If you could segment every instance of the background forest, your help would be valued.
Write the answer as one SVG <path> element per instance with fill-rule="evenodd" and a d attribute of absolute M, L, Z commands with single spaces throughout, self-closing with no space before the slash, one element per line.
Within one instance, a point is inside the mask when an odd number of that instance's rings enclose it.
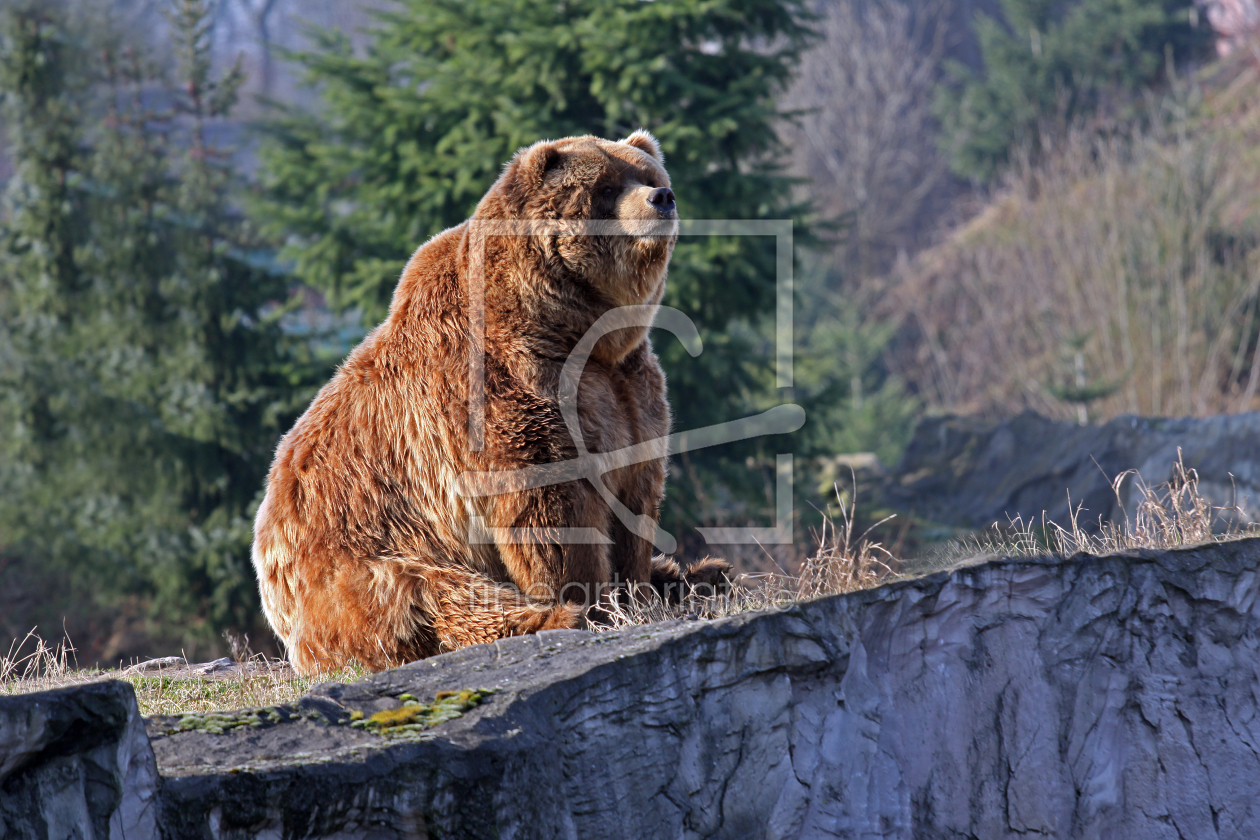
<path fill-rule="evenodd" d="M 515 149 L 540 138 L 590 132 L 616 138 L 645 126 L 661 140 L 684 219 L 794 219 L 796 248 L 795 387 L 777 390 L 774 377 L 774 243 L 713 236 L 682 241 L 673 260 L 667 300 L 698 322 L 706 349 L 696 358 L 658 337 L 678 428 L 694 428 L 796 401 L 809 417 L 800 432 L 695 452 L 673 464 L 664 520 L 690 558 L 707 550 L 695 526 L 765 524 L 774 516 L 775 454 L 794 452 L 798 541 L 833 503 L 839 456 L 869 451 L 891 465 L 925 411 L 1006 415 L 1027 409 L 1085 423 L 1125 413 L 1185 416 L 1260 408 L 1260 48 L 1245 24 L 1260 15 L 1250 0 L 1197 6 L 1189 0 L 590 0 L 380 0 L 319 4 L 282 0 L 0 0 L 0 634 L 68 632 L 85 663 L 183 651 L 200 659 L 227 649 L 223 634 L 249 634 L 256 650 L 273 645 L 260 616 L 249 555 L 250 524 L 274 446 L 345 353 L 384 313 L 403 262 L 426 237 L 465 218 Z M 748 569 L 768 561 L 761 551 L 732 557 Z"/>

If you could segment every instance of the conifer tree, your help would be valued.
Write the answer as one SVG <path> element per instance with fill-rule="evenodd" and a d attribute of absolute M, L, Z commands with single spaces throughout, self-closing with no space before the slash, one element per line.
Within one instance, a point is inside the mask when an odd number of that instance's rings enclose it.
<path fill-rule="evenodd" d="M 230 109 L 241 74 L 211 77 L 204 0 L 178 0 L 171 20 L 182 52 L 181 90 L 165 92 L 135 52 L 84 58 L 80 42 L 54 13 L 34 8 L 10 12 L 0 28 L 0 92 L 11 157 L 16 165 L 0 210 L 0 552 L 20 555 L 80 582 L 90 580 L 103 603 L 137 596 L 178 643 L 214 639 L 223 628 L 249 628 L 258 613 L 249 555 L 251 505 L 259 494 L 276 438 L 299 404 L 293 393 L 308 375 L 298 346 L 286 340 L 267 304 L 287 297 L 283 279 L 250 264 L 247 230 L 231 210 L 229 162 L 206 140 L 206 126 Z"/>
<path fill-rule="evenodd" d="M 344 33 L 317 32 L 317 48 L 295 56 L 323 97 L 317 114 L 286 110 L 271 124 L 262 153 L 264 198 L 255 215 L 282 242 L 299 278 L 327 293 L 334 305 L 359 307 L 368 325 L 382 318 L 406 258 L 428 237 L 466 218 L 516 149 L 540 139 L 590 133 L 616 140 L 643 126 L 659 137 L 684 219 L 754 219 L 791 217 L 790 182 L 777 168 L 781 152 L 775 133 L 780 95 L 810 34 L 805 2 L 798 0 L 571 0 L 400 0 L 381 13 L 365 50 L 356 53 Z M 653 339 L 669 377 L 676 428 L 693 428 L 749 414 L 755 392 L 773 392 L 773 350 L 763 338 L 773 326 L 775 278 L 774 241 L 716 237 L 681 240 L 673 258 L 665 303 L 686 311 L 700 327 L 705 351 L 692 360 L 670 335 Z M 763 441 L 692 456 L 697 469 L 676 471 L 671 487 L 671 512 L 695 511 L 696 487 L 678 489 L 694 478 L 703 482 L 720 475 L 724 464 L 743 470 L 744 459 Z M 748 482 L 747 474 L 730 471 L 731 483 Z"/>
<path fill-rule="evenodd" d="M 1160 80 L 1170 60 L 1176 66 L 1202 53 L 1210 41 L 1209 29 L 1193 27 L 1193 0 L 1075 0 L 1065 3 L 1054 0 L 1000 0 L 1002 20 L 980 13 L 975 24 L 984 69 L 978 74 L 957 63 L 950 66 L 953 82 L 940 88 L 936 111 L 943 127 L 943 144 L 956 175 L 987 182 L 1002 170 L 1014 148 L 1021 145 L 1036 152 L 1040 133 L 1052 120 L 1067 125 L 1093 112 L 1106 94 L 1129 95 Z"/>

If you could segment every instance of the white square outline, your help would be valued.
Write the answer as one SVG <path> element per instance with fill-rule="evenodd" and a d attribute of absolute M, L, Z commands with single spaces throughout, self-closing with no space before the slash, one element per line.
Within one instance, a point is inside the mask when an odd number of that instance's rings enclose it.
<path fill-rule="evenodd" d="M 620 220 L 557 220 L 471 219 L 467 222 L 471 245 L 469 252 L 469 326 L 468 439 L 472 452 L 484 449 L 485 385 L 485 240 L 491 236 L 520 236 L 543 235 L 549 232 L 593 236 L 628 235 Z M 776 389 L 791 388 L 794 380 L 793 361 L 794 326 L 793 223 L 790 219 L 754 220 L 717 220 L 680 220 L 677 236 L 774 236 L 776 245 L 775 272 L 775 351 Z M 792 544 L 794 535 L 792 508 L 794 455 L 790 453 L 776 455 L 775 525 L 771 527 L 696 527 L 708 544 Z M 533 535 L 515 533 L 516 529 L 489 528 L 475 515 L 469 518 L 469 542 L 534 541 Z M 547 540 L 561 543 L 608 543 L 607 539 L 594 528 L 549 528 Z M 671 433 L 670 454 L 692 448 L 687 445 L 688 431 Z M 768 419 L 777 408 L 757 417 L 741 418 L 728 424 Z M 792 432 L 803 423 L 803 411 L 794 405 L 801 415 Z"/>

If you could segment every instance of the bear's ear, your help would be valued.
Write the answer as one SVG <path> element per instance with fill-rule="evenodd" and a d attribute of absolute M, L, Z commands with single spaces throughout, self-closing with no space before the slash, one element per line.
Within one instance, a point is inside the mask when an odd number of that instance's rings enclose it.
<path fill-rule="evenodd" d="M 536 194 L 541 187 L 547 171 L 555 168 L 560 162 L 561 154 L 555 143 L 549 140 L 542 140 L 518 151 L 509 165 L 508 173 L 513 184 L 523 193 L 529 195 Z"/>
<path fill-rule="evenodd" d="M 659 143 L 653 135 L 644 129 L 638 129 L 620 142 L 637 148 L 653 157 L 663 165 L 664 159 Z"/>

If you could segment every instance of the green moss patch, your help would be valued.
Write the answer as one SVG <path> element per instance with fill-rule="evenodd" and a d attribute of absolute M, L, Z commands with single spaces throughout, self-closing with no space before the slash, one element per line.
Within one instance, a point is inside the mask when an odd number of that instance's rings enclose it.
<path fill-rule="evenodd" d="M 298 719 L 302 716 L 293 709 L 273 706 L 256 709 L 248 709 L 229 712 L 197 713 L 181 716 L 173 727 L 167 730 L 167 734 L 174 734 L 178 732 L 204 732 L 212 734 L 223 734 L 234 729 L 245 727 L 258 728 Z"/>
<path fill-rule="evenodd" d="M 399 698 L 403 703 L 402 707 L 378 712 L 369 717 L 351 721 L 351 726 L 383 735 L 401 735 L 420 732 L 442 723 L 459 717 L 482 703 L 494 691 L 486 689 L 439 692 L 432 703 L 424 704 L 411 695 L 403 694 Z"/>
<path fill-rule="evenodd" d="M 458 717 L 482 703 L 495 690 L 491 689 L 467 689 L 460 691 L 439 692 L 432 703 L 421 703 L 414 695 L 403 694 L 398 697 L 403 706 L 375 713 L 365 718 L 362 712 L 355 710 L 337 719 L 331 720 L 318 711 L 303 711 L 291 706 L 274 706 L 225 712 L 191 713 L 178 717 L 164 732 L 169 735 L 185 732 L 200 732 L 219 735 L 241 728 L 257 729 L 306 718 L 320 725 L 331 726 L 347 725 L 380 735 L 399 737 L 411 736 Z"/>

